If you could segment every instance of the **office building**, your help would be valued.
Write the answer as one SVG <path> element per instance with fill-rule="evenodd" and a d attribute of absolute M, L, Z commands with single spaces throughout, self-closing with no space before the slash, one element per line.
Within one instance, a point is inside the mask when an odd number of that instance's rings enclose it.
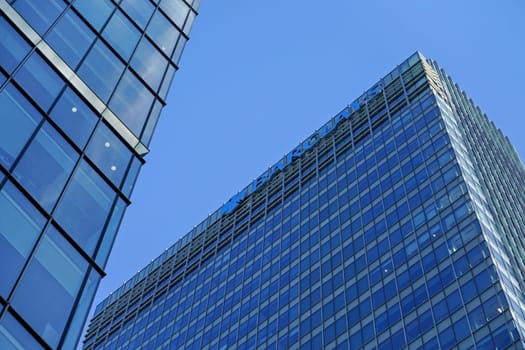
<path fill-rule="evenodd" d="M 191 26 L 196 14 L 197 0 L 0 0 L 0 349 L 73 349 L 77 343 L 119 226 L 149 143 Z"/>
<path fill-rule="evenodd" d="M 525 343 L 523 261 L 524 199 L 525 170 L 511 144 L 435 63 L 416 52 L 329 121 L 98 305 L 84 341 L 85 350 L 158 349 L 487 349 L 523 348 Z"/>

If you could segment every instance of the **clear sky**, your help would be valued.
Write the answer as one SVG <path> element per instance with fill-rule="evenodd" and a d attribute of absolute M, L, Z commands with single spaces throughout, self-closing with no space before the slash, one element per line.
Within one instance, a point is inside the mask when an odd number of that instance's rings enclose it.
<path fill-rule="evenodd" d="M 108 276 L 102 280 L 95 302 L 99 302 L 250 182 L 416 50 L 437 61 L 511 140 L 523 159 L 525 154 L 525 3 L 521 0 L 444 0 L 440 1 L 418 0 L 322 0 L 202 0 L 201 8 L 184 53 L 157 130 L 135 189 L 107 267 Z"/>

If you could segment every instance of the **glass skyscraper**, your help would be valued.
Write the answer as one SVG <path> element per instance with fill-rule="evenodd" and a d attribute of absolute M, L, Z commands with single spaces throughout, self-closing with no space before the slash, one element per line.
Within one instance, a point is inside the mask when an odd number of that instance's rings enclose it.
<path fill-rule="evenodd" d="M 77 343 L 96 289 L 100 280 L 124 210 L 130 202 L 129 198 L 165 99 L 198 7 L 197 0 L 0 0 L 0 349 L 73 349 Z"/>
<path fill-rule="evenodd" d="M 525 170 L 510 142 L 435 63 L 416 52 L 329 121 L 97 306 L 84 341 L 85 350 L 154 349 L 475 349 L 523 349 L 525 344 L 524 258 Z"/>

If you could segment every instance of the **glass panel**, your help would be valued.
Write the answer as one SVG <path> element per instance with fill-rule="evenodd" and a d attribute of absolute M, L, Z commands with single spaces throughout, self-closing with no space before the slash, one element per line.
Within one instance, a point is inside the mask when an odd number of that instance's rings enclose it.
<path fill-rule="evenodd" d="M 132 72 L 128 70 L 124 75 L 117 88 L 109 104 L 110 108 L 135 135 L 140 136 L 142 130 L 154 99 L 153 94 L 149 92 L 141 82 L 136 78 Z"/>
<path fill-rule="evenodd" d="M 90 273 L 75 312 L 75 317 L 70 325 L 65 339 L 63 344 L 62 349 L 76 349 L 81 331 L 84 324 L 84 321 L 90 308 L 92 300 L 101 278 L 100 274 L 93 269 L 92 269 Z"/>
<path fill-rule="evenodd" d="M 2 39 L 0 42 L 0 52 L 3 52 L 0 56 L 0 64 L 7 72 L 12 72 L 16 66 L 20 63 L 23 57 L 29 52 L 30 48 L 29 44 L 23 39 L 3 17 L 0 17 L 0 36 Z"/>
<path fill-rule="evenodd" d="M 50 124 L 45 124 L 30 145 L 17 165 L 13 173 L 15 177 L 33 196 L 47 211 L 51 211 L 64 187 L 71 173 L 78 156 L 74 150 L 58 133 Z"/>
<path fill-rule="evenodd" d="M 130 21 L 118 10 L 112 17 L 102 33 L 110 44 L 125 60 L 129 59 L 140 37 L 140 34 Z"/>
<path fill-rule="evenodd" d="M 100 247 L 97 253 L 96 258 L 96 262 L 100 264 L 104 268 L 106 264 L 117 233 L 127 205 L 122 199 L 118 198 L 110 220 L 108 226 L 106 230 Z"/>
<path fill-rule="evenodd" d="M 120 187 L 120 184 L 129 164 L 132 154 L 131 152 L 113 132 L 103 123 L 100 123 L 90 143 L 86 152 L 90 159 L 96 164 L 98 168 L 104 172 L 117 187 Z"/>
<path fill-rule="evenodd" d="M 57 0 L 41 0 L 37 1 L 29 0 L 17 0 L 13 6 L 24 18 L 40 35 L 44 34 L 66 6 L 63 1 Z"/>
<path fill-rule="evenodd" d="M 24 195 L 17 190 L 11 183 L 7 183 L 0 193 L 0 274 L 0 293 L 6 300 L 10 292 L 44 225 L 45 219 L 27 199 Z"/>
<path fill-rule="evenodd" d="M 166 13 L 171 20 L 181 29 L 185 19 L 188 12 L 189 8 L 182 0 L 163 0 L 160 5 L 160 6 Z"/>
<path fill-rule="evenodd" d="M 172 60 L 178 65 L 184 48 L 187 41 L 186 37 L 180 36 L 177 46 L 172 56 Z"/>
<path fill-rule="evenodd" d="M 95 39 L 94 34 L 74 12 L 70 10 L 65 14 L 53 28 L 51 32 L 46 36 L 46 40 L 59 55 L 70 67 L 75 68 L 87 51 L 90 45 Z"/>
<path fill-rule="evenodd" d="M 97 31 L 101 29 L 109 17 L 114 7 L 110 0 L 76 0 L 74 3 L 74 7 L 80 12 Z"/>
<path fill-rule="evenodd" d="M 51 68 L 42 57 L 35 53 L 28 59 L 15 76 L 15 78 L 35 101 L 45 110 L 47 111 L 57 96 L 64 85 L 63 80 Z"/>
<path fill-rule="evenodd" d="M 159 10 L 154 15 L 152 19 L 147 28 L 147 33 L 160 48 L 169 56 L 170 56 L 173 51 L 178 38 L 180 34 L 179 32 Z"/>
<path fill-rule="evenodd" d="M 36 341 L 26 330 L 11 314 L 7 313 L 4 318 L 0 324 L 0 349 L 5 350 L 33 350 L 44 349 Z"/>
<path fill-rule="evenodd" d="M 157 91 L 167 66 L 168 62 L 147 39 L 143 39 L 140 43 L 131 61 L 132 65 L 140 77 L 145 80 L 154 91 Z"/>
<path fill-rule="evenodd" d="M 122 187 L 122 192 L 123 192 L 125 196 L 130 197 L 136 180 L 138 176 L 138 174 L 142 165 L 142 163 L 137 157 L 133 157 L 132 163 L 127 175 L 125 179 L 125 181 Z"/>
<path fill-rule="evenodd" d="M 87 253 L 92 254 L 99 240 L 103 228 L 109 215 L 116 194 L 110 187 L 86 162 L 82 161 L 76 171 L 56 211 L 56 219 Z"/>
<path fill-rule="evenodd" d="M 7 167 L 10 167 L 34 131 L 38 122 L 42 117 L 17 89 L 10 85 L 0 93 L 0 105 L 2 109 L 2 113 L 0 113 L 0 122 L 2 126 L 0 129 L 0 162 Z"/>
<path fill-rule="evenodd" d="M 158 119 L 163 107 L 162 103 L 158 100 L 156 100 L 149 117 L 147 123 L 147 124 L 140 138 L 143 143 L 147 145 L 151 142 L 151 139 L 157 123 Z"/>
<path fill-rule="evenodd" d="M 107 102 L 121 75 L 124 69 L 123 65 L 104 43 L 97 41 L 80 67 L 78 73 L 79 75 L 88 85 L 104 102 Z"/>
<path fill-rule="evenodd" d="M 168 92 L 176 70 L 174 66 L 170 64 L 167 71 L 163 81 L 162 84 L 161 88 L 159 92 L 159 96 L 165 100 Z"/>
<path fill-rule="evenodd" d="M 52 110 L 50 115 L 62 130 L 81 148 L 85 146 L 99 118 L 96 113 L 92 111 L 82 99 L 71 89 L 67 88 L 61 96 Z"/>
<path fill-rule="evenodd" d="M 154 8 L 150 1 L 146 0 L 124 0 L 120 5 L 125 11 L 140 27 L 144 28 L 149 20 L 153 12 Z"/>
<path fill-rule="evenodd" d="M 40 244 L 35 255 L 15 292 L 12 305 L 37 332 L 53 347 L 57 346 L 84 278 L 88 264 L 54 227 L 50 227 Z"/>

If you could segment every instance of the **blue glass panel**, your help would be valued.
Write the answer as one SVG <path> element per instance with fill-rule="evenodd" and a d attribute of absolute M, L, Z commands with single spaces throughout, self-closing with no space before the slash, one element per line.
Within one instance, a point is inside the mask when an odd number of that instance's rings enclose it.
<path fill-rule="evenodd" d="M 95 259 L 100 266 L 105 267 L 110 252 L 112 247 L 127 205 L 122 199 L 118 198 L 114 209 L 113 210 L 110 220 L 106 229 L 99 249 L 97 252 L 96 259 Z"/>
<path fill-rule="evenodd" d="M 117 136 L 104 123 L 100 123 L 88 146 L 86 153 L 89 157 L 106 176 L 118 187 L 119 187 L 126 172 L 127 168 L 132 156 L 131 152 Z"/>
<path fill-rule="evenodd" d="M 24 153 L 20 161 L 17 165 L 13 173 L 15 177 L 33 196 L 46 210 L 50 211 L 55 204 L 58 197 L 63 189 L 77 159 L 78 155 L 74 150 L 58 133 L 53 127 L 48 124 L 44 124 L 32 142 Z"/>
<path fill-rule="evenodd" d="M 132 53 L 140 37 L 140 33 L 126 17 L 120 11 L 116 11 L 113 15 L 107 25 L 104 29 L 103 34 L 111 46 L 113 48 L 126 60 L 128 60 Z"/>
<path fill-rule="evenodd" d="M 149 20 L 153 12 L 154 8 L 149 0 L 123 0 L 120 6 L 140 27 L 144 28 Z"/>
<path fill-rule="evenodd" d="M 24 64 L 14 77 L 35 101 L 45 110 L 47 111 L 58 95 L 64 84 L 63 80 L 58 75 L 48 64 L 42 57 L 35 53 L 24 63 Z"/>
<path fill-rule="evenodd" d="M 114 7 L 110 0 L 76 0 L 74 3 L 74 7 L 81 13 L 96 30 L 100 30 L 105 23 L 109 17 Z"/>
<path fill-rule="evenodd" d="M 25 98 L 18 90 L 9 84 L 0 94 L 0 105 L 2 109 L 2 113 L 0 113 L 0 120 L 2 127 L 0 130 L 0 163 L 7 167 L 10 167 L 36 128 L 37 124 L 41 118 L 40 114 Z"/>
<path fill-rule="evenodd" d="M 95 39 L 93 32 L 88 27 L 73 11 L 67 11 L 65 14 L 52 29 L 45 39 L 65 62 L 72 68 L 76 68 L 81 59 L 87 51 L 90 45 Z"/>
<path fill-rule="evenodd" d="M 81 333 L 85 318 L 86 317 L 91 305 L 91 301 L 96 291 L 96 289 L 100 281 L 101 277 L 99 273 L 92 268 L 83 290 L 76 310 L 74 319 L 68 328 L 68 332 L 63 344 L 62 349 L 76 349 L 78 340 L 77 337 Z"/>
<path fill-rule="evenodd" d="M 133 67 L 141 78 L 145 80 L 154 91 L 157 91 L 167 66 L 168 62 L 147 39 L 143 39 L 140 43 L 135 53 L 131 62 Z"/>
<path fill-rule="evenodd" d="M 84 278 L 88 265 L 87 261 L 82 258 L 56 229 L 50 227 L 40 243 L 35 255 L 15 292 L 12 305 L 24 318 L 52 347 L 56 347 L 61 336 Z M 41 288 L 44 284 L 45 288 Z"/>
<path fill-rule="evenodd" d="M 71 89 L 67 88 L 61 96 L 49 114 L 58 125 L 80 148 L 83 148 L 92 132 L 98 119 L 97 114 L 91 110 L 85 102 Z"/>
<path fill-rule="evenodd" d="M 8 312 L 0 323 L 0 349 L 5 350 L 26 350 L 24 349 L 36 350 L 45 349 L 40 345 L 39 345 L 31 334 Z"/>
<path fill-rule="evenodd" d="M 169 56 L 170 56 L 174 49 L 177 42 L 178 37 L 180 34 L 179 32 L 159 10 L 154 15 L 149 24 L 147 28 L 146 32 L 161 49 L 163 51 Z"/>
<path fill-rule="evenodd" d="M 99 240 L 103 228 L 110 213 L 115 196 L 115 192 L 108 185 L 86 162 L 82 161 L 76 170 L 71 181 L 66 189 L 66 191 L 57 208 L 56 213 L 56 219 L 79 244 L 88 254 L 92 254 Z"/>
<path fill-rule="evenodd" d="M 174 66 L 170 64 L 163 80 L 161 87 L 159 91 L 159 96 L 164 99 L 165 99 L 167 95 L 176 70 Z"/>
<path fill-rule="evenodd" d="M 182 28 L 184 21 L 189 10 L 189 7 L 181 0 L 163 0 L 160 5 L 160 6 L 166 13 L 171 20 L 180 28 Z"/>
<path fill-rule="evenodd" d="M 21 61 L 25 55 L 29 52 L 30 48 L 29 44 L 23 39 L 3 17 L 0 17 L 0 36 L 2 39 L 0 42 L 0 52 L 3 52 L 0 56 L 0 64 L 7 72 L 12 72 Z"/>
<path fill-rule="evenodd" d="M 11 183 L 7 183 L 0 193 L 0 274 L 0 293 L 6 300 L 12 288 L 41 231 L 45 222 L 43 216 L 30 203 L 25 196 L 16 189 Z"/>
<path fill-rule="evenodd" d="M 154 100 L 153 94 L 147 90 L 144 86 L 129 69 L 124 75 L 119 84 L 109 104 L 110 108 L 136 136 L 140 136 L 150 109 Z"/>
<path fill-rule="evenodd" d="M 63 1 L 57 0 L 41 0 L 37 1 L 29 0 L 17 0 L 13 6 L 24 18 L 40 35 L 44 34 L 66 6 Z"/>
<path fill-rule="evenodd" d="M 88 85 L 103 101 L 107 102 L 124 69 L 123 65 L 105 44 L 99 40 L 95 44 L 88 54 L 88 55 L 81 65 L 78 71 L 79 75 Z"/>

